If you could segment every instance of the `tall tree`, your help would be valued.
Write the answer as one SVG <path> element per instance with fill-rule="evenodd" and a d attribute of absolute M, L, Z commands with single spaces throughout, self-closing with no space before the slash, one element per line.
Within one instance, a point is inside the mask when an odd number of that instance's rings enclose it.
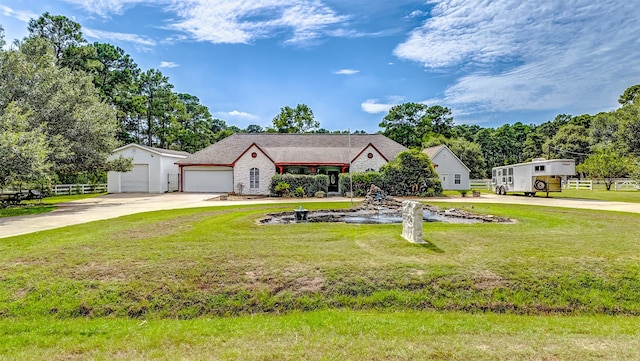
<path fill-rule="evenodd" d="M 620 124 L 617 120 L 614 112 L 602 112 L 593 116 L 589 130 L 590 134 L 590 141 L 592 146 L 603 147 L 615 144 L 619 144 L 620 141 L 619 136 L 619 128 Z"/>
<path fill-rule="evenodd" d="M 422 135 L 430 128 L 431 124 L 430 120 L 426 114 L 428 107 L 424 104 L 408 102 L 391 107 L 388 113 L 379 125 L 383 129 L 382 134 L 391 139 L 409 148 L 417 148 L 422 146 Z"/>
<path fill-rule="evenodd" d="M 142 106 L 143 110 L 142 118 L 145 123 L 141 126 L 144 137 L 144 143 L 149 146 L 166 146 L 166 140 L 164 132 L 169 122 L 167 111 L 172 104 L 174 95 L 171 90 L 173 86 L 163 74 L 158 70 L 154 69 L 150 69 L 140 75 L 138 82 L 138 89 L 142 98 L 143 102 Z"/>
<path fill-rule="evenodd" d="M 624 152 L 638 156 L 640 156 L 640 104 L 625 104 L 614 112 L 615 117 L 618 124 L 617 139 L 619 139 Z"/>
<path fill-rule="evenodd" d="M 640 105 L 640 84 L 637 84 L 626 89 L 620 97 L 619 96 L 618 102 L 623 105 L 633 104 Z"/>
<path fill-rule="evenodd" d="M 0 191 L 9 184 L 15 182 L 21 183 L 42 180 L 50 175 L 50 164 L 48 160 L 50 154 L 45 133 L 41 127 L 34 128 L 29 125 L 28 119 L 32 114 L 22 112 L 14 103 L 10 103 L 2 112 L 0 116 Z"/>
<path fill-rule="evenodd" d="M 564 158 L 575 159 L 578 164 L 583 162 L 590 152 L 591 142 L 590 144 L 589 131 L 584 126 L 572 124 L 569 123 L 561 127 L 558 131 L 543 147 L 552 158 Z"/>
<path fill-rule="evenodd" d="M 0 51 L 6 44 L 4 28 L 0 24 Z"/>
<path fill-rule="evenodd" d="M 281 108 L 280 112 L 273 120 L 273 129 L 279 133 L 303 133 L 312 131 L 320 127 L 319 122 L 315 120 L 312 110 L 306 104 L 299 104 L 294 108 L 287 106 Z"/>
<path fill-rule="evenodd" d="M 47 40 L 53 48 L 55 57 L 59 62 L 68 50 L 73 48 L 82 46 L 87 41 L 82 37 L 81 25 L 61 15 L 52 15 L 45 11 L 38 19 L 31 19 L 28 24 L 28 30 L 31 37 L 41 37 Z"/>
<path fill-rule="evenodd" d="M 51 45 L 39 36 L 24 40 L 16 51 L 3 52 L 0 62 L 0 79 L 4 80 L 0 87 L 0 111 L 4 111 L 11 102 L 21 109 L 21 114 L 29 114 L 27 120 L 31 129 L 40 129 L 46 137 L 48 147 L 50 151 L 48 160 L 57 174 L 63 176 L 79 172 L 92 172 L 102 167 L 115 145 L 115 114 L 111 106 L 102 102 L 98 96 L 92 82 L 92 78 L 85 74 L 56 66 Z"/>
<path fill-rule="evenodd" d="M 248 125 L 246 129 L 245 127 L 245 132 L 248 133 L 262 133 L 264 132 L 264 128 L 263 130 L 262 126 L 255 124 Z"/>
<path fill-rule="evenodd" d="M 206 147 L 215 142 L 215 134 L 212 130 L 213 119 L 206 106 L 202 105 L 197 97 L 189 94 L 177 94 L 178 101 L 175 105 L 174 114 L 174 122 L 167 131 L 167 139 L 170 148 L 189 152 L 193 153 Z"/>

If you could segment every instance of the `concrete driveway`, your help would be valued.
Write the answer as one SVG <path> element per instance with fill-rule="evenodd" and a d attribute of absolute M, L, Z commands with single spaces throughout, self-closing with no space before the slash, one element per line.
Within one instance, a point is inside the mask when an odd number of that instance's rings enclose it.
<path fill-rule="evenodd" d="M 166 194 L 112 194 L 65 203 L 59 204 L 57 209 L 48 213 L 15 217 L 0 218 L 0 238 L 24 234 L 88 222 L 119 217 L 125 215 L 149 211 L 206 206 L 210 199 L 216 199 L 220 195 L 208 194 L 185 194 L 170 193 Z"/>
<path fill-rule="evenodd" d="M 272 198 L 224 201 L 219 200 L 219 194 L 183 193 L 168 193 L 166 194 L 113 194 L 60 204 L 56 210 L 48 213 L 15 217 L 0 218 L 0 238 L 14 236 L 99 220 L 109 219 L 132 214 L 151 211 L 201 207 L 269 203 L 292 203 L 292 207 L 301 202 L 349 201 L 349 198 L 334 197 L 328 198 L 306 198 L 302 201 L 298 199 L 276 199 Z M 505 204 L 527 204 L 541 206 L 563 207 L 640 213 L 640 203 L 609 202 L 589 200 L 528 197 L 514 195 L 502 196 L 483 193 L 481 197 L 433 198 L 434 202 L 500 203 Z"/>
<path fill-rule="evenodd" d="M 189 208 L 268 203 L 280 202 L 300 203 L 300 199 L 280 199 L 268 198 L 226 201 L 219 200 L 220 194 L 186 193 L 146 194 L 125 193 L 121 194 L 112 194 L 65 203 L 58 204 L 58 208 L 52 212 L 34 215 L 0 218 L 0 238 L 25 234 L 99 220 L 109 219 L 137 213 L 162 210 Z M 304 203 L 323 201 L 342 201 L 346 198 L 337 197 L 319 199 L 315 198 L 304 199 Z"/>

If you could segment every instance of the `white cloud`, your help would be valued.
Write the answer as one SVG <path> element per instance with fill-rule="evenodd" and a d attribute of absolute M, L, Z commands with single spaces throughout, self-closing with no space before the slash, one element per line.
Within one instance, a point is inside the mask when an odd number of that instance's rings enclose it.
<path fill-rule="evenodd" d="M 146 46 L 155 46 L 156 42 L 152 39 L 138 35 L 134 34 L 130 34 L 113 32 L 109 32 L 103 31 L 87 28 L 83 28 L 83 33 L 89 37 L 98 39 L 107 40 L 113 40 L 129 42 L 139 45 Z"/>
<path fill-rule="evenodd" d="M 373 114 L 380 113 L 384 113 L 388 112 L 390 108 L 403 102 L 403 97 L 397 96 L 392 96 L 388 98 L 386 103 L 382 103 L 377 100 L 379 99 L 368 99 L 361 104 L 361 109 L 365 112 Z"/>
<path fill-rule="evenodd" d="M 15 10 L 4 5 L 0 5 L 0 13 L 5 16 L 17 19 L 24 22 L 28 22 L 31 19 L 35 19 L 41 15 L 27 11 Z"/>
<path fill-rule="evenodd" d="M 172 24 L 173 28 L 190 33 L 196 40 L 217 43 L 249 43 L 255 39 L 273 37 L 286 30 L 292 33 L 286 43 L 298 44 L 317 39 L 320 35 L 329 33 L 329 27 L 338 25 L 346 20 L 346 16 L 341 16 L 318 0 L 176 0 L 173 5 L 173 9 L 181 19 Z"/>
<path fill-rule="evenodd" d="M 340 75 L 354 75 L 360 72 L 358 71 L 360 70 L 348 69 L 340 69 L 342 70 L 334 71 L 333 74 Z"/>
<path fill-rule="evenodd" d="M 179 64 L 175 63 L 176 62 L 161 61 L 159 65 L 160 68 L 170 68 L 179 67 Z"/>
<path fill-rule="evenodd" d="M 237 118 L 248 119 L 255 119 L 259 118 L 257 116 L 246 112 L 242 112 L 237 110 L 233 110 L 233 111 L 226 113 L 226 115 Z"/>
<path fill-rule="evenodd" d="M 415 10 L 413 11 L 407 15 L 407 18 L 410 18 L 423 17 L 428 15 L 428 13 L 424 11 L 420 10 Z"/>
<path fill-rule="evenodd" d="M 396 56 L 422 63 L 427 69 L 447 69 L 455 73 L 468 72 L 445 92 L 447 104 L 483 111 L 546 110 L 574 107 L 591 111 L 613 106 L 618 94 L 640 77 L 640 65 L 633 49 L 639 48 L 640 23 L 634 20 L 640 16 L 640 9 L 635 4 L 613 0 L 594 1 L 590 0 L 542 0 L 531 2 L 516 0 L 493 1 L 473 0 L 435 0 L 430 19 L 410 34 L 407 39 L 393 51 Z"/>
<path fill-rule="evenodd" d="M 145 2 L 145 0 L 65 0 L 66 2 L 78 5 L 90 12 L 98 15 L 103 17 L 107 17 L 113 14 L 122 14 L 126 8 L 137 5 L 136 4 Z"/>

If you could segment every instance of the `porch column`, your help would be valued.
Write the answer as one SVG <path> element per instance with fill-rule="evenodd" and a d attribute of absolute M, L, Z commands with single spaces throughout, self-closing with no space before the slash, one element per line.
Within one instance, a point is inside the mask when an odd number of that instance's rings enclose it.
<path fill-rule="evenodd" d="M 311 175 L 315 175 L 316 170 L 314 166 L 311 166 L 310 169 L 310 173 Z"/>

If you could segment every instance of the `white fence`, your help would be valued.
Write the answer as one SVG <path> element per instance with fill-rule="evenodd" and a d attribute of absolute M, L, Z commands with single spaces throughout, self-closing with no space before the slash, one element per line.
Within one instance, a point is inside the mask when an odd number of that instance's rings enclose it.
<path fill-rule="evenodd" d="M 489 179 L 470 179 L 470 188 L 473 189 L 485 189 L 490 190 L 492 189 L 491 184 L 491 180 Z"/>
<path fill-rule="evenodd" d="M 640 190 L 640 186 L 637 181 L 625 179 L 626 180 L 616 180 L 614 183 L 614 189 L 617 190 Z"/>
<path fill-rule="evenodd" d="M 591 180 L 569 180 L 565 183 L 564 184 L 566 189 L 587 190 L 593 190 L 593 181 Z"/>
<path fill-rule="evenodd" d="M 59 184 L 57 185 L 53 185 L 51 189 L 54 195 L 64 195 L 81 194 L 98 193 L 107 192 L 107 184 Z"/>

